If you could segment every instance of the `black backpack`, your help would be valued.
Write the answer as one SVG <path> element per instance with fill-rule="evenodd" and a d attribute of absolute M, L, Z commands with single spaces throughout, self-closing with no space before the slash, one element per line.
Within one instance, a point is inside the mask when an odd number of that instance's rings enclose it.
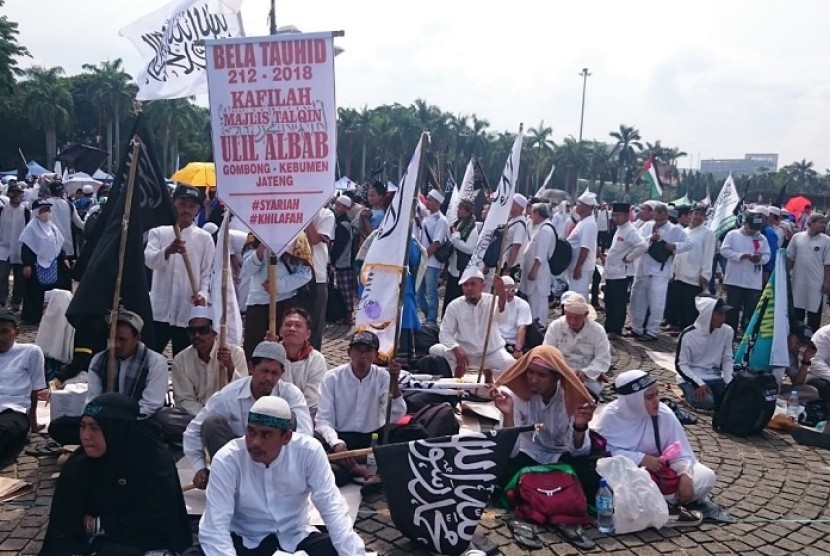
<path fill-rule="evenodd" d="M 721 433 L 744 437 L 760 434 L 774 414 L 778 389 L 778 384 L 771 372 L 749 372 L 743 371 L 736 371 L 731 382 L 727 386 L 720 404 L 713 416 L 712 426 L 714 431 Z"/>
<path fill-rule="evenodd" d="M 497 268 L 501 254 L 502 246 L 502 242 L 505 230 L 504 226 L 500 226 L 493 231 L 492 239 L 486 250 L 482 260 L 485 266 L 489 268 Z M 507 226 L 507 229 L 514 225 L 521 225 L 525 227 L 525 235 L 526 233 L 526 223 L 520 220 L 518 220 Z"/>
<path fill-rule="evenodd" d="M 429 438 L 434 438 L 454 435 L 459 433 L 460 427 L 458 421 L 451 405 L 446 402 L 442 403 L 426 406 L 413 415 L 410 421 L 410 425 L 419 425 L 426 430 Z"/>
<path fill-rule="evenodd" d="M 572 259 L 572 249 L 570 244 L 564 239 L 560 239 L 556 230 L 552 224 L 547 223 L 554 232 L 555 240 L 555 247 L 553 252 L 548 261 L 551 274 L 555 276 L 562 274 L 568 267 Z"/>

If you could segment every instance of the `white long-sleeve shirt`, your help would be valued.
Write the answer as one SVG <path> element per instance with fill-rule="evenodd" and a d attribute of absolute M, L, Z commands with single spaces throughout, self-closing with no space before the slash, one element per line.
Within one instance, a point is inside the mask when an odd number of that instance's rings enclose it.
<path fill-rule="evenodd" d="M 389 391 L 389 374 L 385 370 L 373 364 L 366 377 L 361 380 L 354 375 L 349 362 L 334 369 L 325 375 L 321 387 L 316 418 L 316 430 L 331 447 L 341 442 L 338 436 L 338 431 L 346 432 L 369 433 L 377 430 L 385 425 L 387 400 Z M 394 423 L 406 413 L 406 405 L 402 395 L 392 399 L 391 418 L 390 422 Z"/>
<path fill-rule="evenodd" d="M 174 357 L 172 363 L 172 378 L 173 394 L 175 405 L 184 409 L 190 414 L 194 416 L 198 414 L 213 394 L 220 390 L 219 383 L 221 374 L 226 372 L 225 368 L 216 358 L 220 342 L 216 341 L 211 351 L 210 360 L 205 362 L 199 358 L 198 353 L 193 347 L 189 346 Z M 238 346 L 228 345 L 234 367 L 233 381 L 248 375 L 247 363 L 244 350 Z"/>
<path fill-rule="evenodd" d="M 244 438 L 235 439 L 223 447 L 214 458 L 206 494 L 207 503 L 199 527 L 199 541 L 206 556 L 236 556 L 231 536 L 232 532 L 240 536 L 245 547 L 251 549 L 259 545 L 266 536 L 275 533 L 281 549 L 291 552 L 310 534 L 318 530 L 309 523 L 309 500 L 313 501 L 325 524 L 333 545 L 340 556 L 362 556 L 366 554 L 364 543 L 354 531 L 345 501 L 337 488 L 325 453 L 320 443 L 312 438 L 295 434 L 281 450 L 275 461 L 267 466 L 253 461 L 248 454 Z"/>
<path fill-rule="evenodd" d="M 809 374 L 825 380 L 830 381 L 830 325 L 825 325 L 818 329 L 813 335 L 811 339 L 816 348 L 816 353 L 812 358 L 809 370 Z"/>
<path fill-rule="evenodd" d="M 558 348 L 562 353 L 568 365 L 575 371 L 581 371 L 590 378 L 596 380 L 603 373 L 608 371 L 611 365 L 610 345 L 605 330 L 600 324 L 587 319 L 579 332 L 574 332 L 568 324 L 564 315 L 551 322 L 545 335 L 544 343 Z"/>
<path fill-rule="evenodd" d="M 255 401 L 250 386 L 252 377 L 248 376 L 232 382 L 211 397 L 205 406 L 188 425 L 183 437 L 183 451 L 195 471 L 206 468 L 203 440 L 201 434 L 202 425 L 206 418 L 212 415 L 220 415 L 226 418 L 230 427 L 234 434 L 241 437 L 245 433 L 249 412 Z M 313 427 L 311 417 L 302 392 L 295 386 L 280 380 L 270 394 L 283 398 L 289 404 L 297 423 L 296 432 L 313 436 Z"/>
<path fill-rule="evenodd" d="M 711 380 L 722 379 L 727 383 L 732 382 L 734 365 L 733 359 L 734 353 L 732 346 L 734 331 L 729 325 L 724 324 L 710 333 L 708 325 L 704 328 L 698 328 L 696 323 L 695 327 L 682 333 L 678 339 L 679 347 L 676 362 L 678 370 L 676 380 L 679 385 L 687 380 L 700 387 L 705 384 L 704 380 Z"/>
<path fill-rule="evenodd" d="M 144 416 L 152 416 L 163 406 L 168 389 L 168 372 L 167 359 L 163 356 L 147 348 L 147 360 L 148 372 L 142 396 L 138 402 L 140 414 Z M 87 403 L 106 391 L 106 387 L 101 381 L 100 377 L 94 372 L 89 372 L 87 376 L 88 385 L 87 396 Z M 95 355 L 90 362 L 90 368 L 97 366 L 100 359 L 104 357 L 103 368 L 107 368 L 108 351 L 106 350 Z M 118 382 L 116 392 L 128 395 L 124 390 L 126 373 L 118 373 Z M 115 365 L 125 365 L 131 358 L 121 361 L 117 361 Z"/>
<path fill-rule="evenodd" d="M 499 331 L 499 327 L 507 317 L 507 311 L 499 311 L 497 296 L 483 292 L 477 304 L 470 303 L 464 296 L 455 299 L 448 305 L 439 330 L 439 340 L 449 351 L 460 345 L 470 356 L 483 355 L 484 346 L 491 303 L 496 303 L 493 313 L 493 320 L 487 345 L 488 355 L 504 347 L 505 342 Z"/>
<path fill-rule="evenodd" d="M 460 232 L 454 231 L 449 235 L 449 239 L 454 248 L 451 256 L 447 263 L 448 272 L 455 277 L 460 277 L 461 273 L 457 268 L 457 260 L 459 252 L 469 255 L 474 252 L 478 239 L 478 228 L 474 226 L 472 230 L 468 235 L 466 240 L 462 239 Z"/>
<path fill-rule="evenodd" d="M 634 275 L 638 258 L 646 252 L 648 245 L 637 229 L 627 222 L 616 229 L 610 248 L 606 254 L 606 261 L 604 269 L 605 280 L 618 280 Z"/>
<path fill-rule="evenodd" d="M 655 230 L 662 241 L 675 244 L 674 254 L 662 264 L 646 253 L 638 259 L 636 276 L 656 276 L 670 278 L 672 274 L 673 262 L 673 257 L 690 250 L 692 246 L 681 226 L 667 222 Z M 654 221 L 648 221 L 638 230 L 648 246 L 652 243 L 650 239 L 654 232 Z"/>
<path fill-rule="evenodd" d="M 298 387 L 304 395 L 311 414 L 314 415 L 317 409 L 322 381 L 324 376 L 328 370 L 326 359 L 319 351 L 312 349 L 308 357 L 304 359 L 296 361 L 290 361 L 286 368 L 281 380 L 285 382 L 290 383 Z"/>
<path fill-rule="evenodd" d="M 165 261 L 164 250 L 175 240 L 174 226 L 161 226 L 150 230 L 144 253 L 146 265 L 154 271 L 150 295 L 154 320 L 178 327 L 187 327 L 193 305 L 191 298 L 193 294 L 191 286 L 186 270 L 183 255 L 173 253 Z M 181 238 L 185 243 L 186 253 L 197 281 L 200 295 L 210 304 L 208 295 L 215 248 L 211 235 L 193 224 L 181 230 Z"/>
<path fill-rule="evenodd" d="M 749 235 L 742 229 L 732 230 L 726 234 L 721 245 L 720 254 L 727 259 L 727 263 L 723 283 L 727 285 L 756 290 L 761 290 L 763 282 L 762 266 L 769 261 L 771 255 L 769 245 L 765 237 L 760 233 Z M 742 255 L 747 254 L 752 255 L 756 253 L 762 254 L 759 262 L 755 263 L 747 259 L 741 259 Z"/>
<path fill-rule="evenodd" d="M 713 232 L 704 225 L 700 225 L 694 228 L 688 227 L 684 230 L 692 248 L 688 251 L 675 255 L 673 263 L 673 273 L 676 280 L 699 287 L 701 277 L 708 281 L 711 277 L 712 265 L 715 252 L 715 240 Z"/>
<path fill-rule="evenodd" d="M 262 261 L 258 257 L 255 250 L 250 250 L 244 257 L 242 267 L 242 275 L 250 278 L 250 285 L 246 303 L 247 306 L 258 305 L 267 305 L 269 301 L 269 292 L 261 285 L 267 280 L 268 262 L 264 256 Z M 279 258 L 276 265 L 276 298 L 277 302 L 294 297 L 300 288 L 312 280 L 312 269 L 308 265 L 299 263 L 294 265 L 290 268 Z"/>

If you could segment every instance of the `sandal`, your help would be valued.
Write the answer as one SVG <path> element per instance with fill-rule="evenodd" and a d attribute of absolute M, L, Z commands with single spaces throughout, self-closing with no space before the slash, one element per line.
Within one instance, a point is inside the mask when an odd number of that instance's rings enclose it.
<path fill-rule="evenodd" d="M 582 527 L 578 525 L 574 526 L 562 525 L 556 525 L 557 531 L 570 543 L 575 546 L 589 551 L 595 547 L 595 542 L 586 536 Z"/>
<path fill-rule="evenodd" d="M 506 514 L 503 518 L 512 534 L 515 541 L 521 546 L 527 549 L 532 550 L 543 548 L 543 544 L 538 538 L 536 529 L 532 524 L 518 519 L 514 515 Z"/>
<path fill-rule="evenodd" d="M 689 510 L 683 506 L 675 506 L 670 512 L 670 516 L 668 521 L 665 526 L 668 528 L 678 528 L 697 527 L 702 523 L 703 517 L 701 512 Z"/>
<path fill-rule="evenodd" d="M 736 518 L 730 514 L 720 506 L 707 497 L 702 501 L 689 504 L 694 510 L 702 515 L 704 522 L 709 523 L 733 524 L 739 522 Z"/>
<path fill-rule="evenodd" d="M 638 338 L 639 341 L 646 342 L 653 342 L 658 340 L 659 339 L 655 336 L 647 333 L 642 335 Z"/>
<path fill-rule="evenodd" d="M 24 449 L 25 454 L 37 457 L 46 457 L 61 454 L 64 450 L 62 446 L 53 440 L 50 439 L 46 441 Z"/>
<path fill-rule="evenodd" d="M 362 496 L 368 496 L 381 493 L 383 489 L 383 485 L 382 481 L 380 477 L 376 475 L 372 475 L 366 479 L 360 490 Z"/>

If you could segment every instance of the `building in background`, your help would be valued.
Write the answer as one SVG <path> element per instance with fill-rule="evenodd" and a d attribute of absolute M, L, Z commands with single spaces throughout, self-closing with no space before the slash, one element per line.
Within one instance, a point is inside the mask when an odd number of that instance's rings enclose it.
<path fill-rule="evenodd" d="M 700 161 L 700 173 L 711 173 L 717 179 L 725 179 L 730 173 L 735 177 L 746 175 L 752 175 L 770 172 L 776 172 L 778 169 L 778 154 L 764 154 L 750 153 L 745 155 L 743 159 L 704 159 Z"/>

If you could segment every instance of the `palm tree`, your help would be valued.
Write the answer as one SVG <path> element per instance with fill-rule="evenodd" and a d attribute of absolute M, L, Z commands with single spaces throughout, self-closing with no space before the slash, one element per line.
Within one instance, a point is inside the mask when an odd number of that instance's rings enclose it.
<path fill-rule="evenodd" d="M 358 112 L 354 109 L 350 108 L 340 107 L 338 110 L 338 120 L 337 124 L 338 140 L 338 147 L 343 146 L 342 157 L 338 155 L 338 162 L 343 160 L 345 167 L 345 174 L 340 173 L 351 178 L 352 174 L 351 171 L 353 140 L 357 133 L 357 126 Z"/>
<path fill-rule="evenodd" d="M 625 185 L 625 190 L 627 194 L 630 190 L 632 177 L 637 158 L 637 153 L 643 149 L 643 145 L 639 142 L 641 138 L 638 130 L 632 126 L 628 126 L 621 124 L 618 131 L 613 131 L 609 134 L 616 142 L 611 154 L 616 160 L 618 164 L 618 182 Z"/>
<path fill-rule="evenodd" d="M 475 113 L 470 116 L 471 125 L 470 150 L 467 157 L 468 159 L 474 155 L 480 155 L 483 151 L 484 147 L 488 142 L 487 130 L 491 123 L 485 119 L 479 119 Z"/>
<path fill-rule="evenodd" d="M 804 188 L 814 183 L 816 180 L 818 173 L 813 167 L 813 162 L 802 158 L 802 161 L 796 161 L 782 168 L 781 172 L 785 174 L 789 182 L 791 182 L 802 188 Z"/>
<path fill-rule="evenodd" d="M 597 196 L 601 199 L 606 178 L 610 175 L 613 168 L 611 156 L 612 147 L 606 143 L 597 141 L 593 141 L 588 143 L 588 158 L 587 175 L 590 182 L 591 190 L 596 192 Z M 598 180 L 599 182 L 599 188 L 595 187 Z"/>
<path fill-rule="evenodd" d="M 176 169 L 182 135 L 201 132 L 205 126 L 204 115 L 201 109 L 193 103 L 191 98 L 157 100 L 148 103 L 144 111 L 149 127 L 156 137 L 162 137 L 162 171 L 169 177 Z"/>
<path fill-rule="evenodd" d="M 537 128 L 529 128 L 527 139 L 528 146 L 532 154 L 534 173 L 534 188 L 540 187 L 540 176 L 543 163 L 547 161 L 553 152 L 556 145 L 551 138 L 553 131 L 552 127 L 545 126 L 543 119 Z"/>
<path fill-rule="evenodd" d="M 558 167 L 562 167 L 566 169 L 565 186 L 565 190 L 574 197 L 576 192 L 577 176 L 583 173 L 588 167 L 590 152 L 586 141 L 579 141 L 572 136 L 568 136 L 554 151 L 554 159 Z"/>
<path fill-rule="evenodd" d="M 24 71 L 25 80 L 21 83 L 22 107 L 32 123 L 44 131 L 46 148 L 45 152 L 47 168 L 51 168 L 55 158 L 57 146 L 57 131 L 64 129 L 72 120 L 73 99 L 67 81 L 61 77 L 65 71 L 59 66 L 48 68 L 40 66 L 33 66 Z"/>
<path fill-rule="evenodd" d="M 102 61 L 97 66 L 90 64 L 84 64 L 81 68 L 92 73 L 95 78 L 88 93 L 103 115 L 107 123 L 107 144 L 106 149 L 112 154 L 107 161 L 110 173 L 113 165 L 117 165 L 121 147 L 120 126 L 122 115 L 130 105 L 138 88 L 131 82 L 132 77 L 122 69 L 122 59 L 118 58 L 113 61 Z M 114 136 L 111 132 L 114 126 Z"/>
<path fill-rule="evenodd" d="M 355 122 L 355 136 L 361 140 L 361 175 L 360 179 L 365 181 L 368 177 L 366 170 L 367 148 L 368 142 L 376 136 L 378 131 L 378 125 L 374 109 L 370 111 L 366 105 L 358 112 L 358 116 Z"/>

